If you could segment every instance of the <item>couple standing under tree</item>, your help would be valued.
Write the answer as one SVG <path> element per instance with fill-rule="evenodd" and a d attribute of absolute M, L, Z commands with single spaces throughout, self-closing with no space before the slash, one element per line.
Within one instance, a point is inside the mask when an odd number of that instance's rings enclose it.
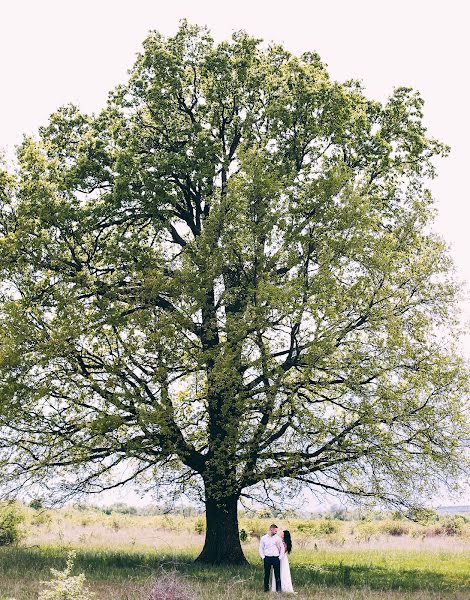
<path fill-rule="evenodd" d="M 278 592 L 294 593 L 291 577 L 288 556 L 292 548 L 292 543 L 290 533 L 287 529 L 278 536 L 278 526 L 272 523 L 267 534 L 261 537 L 259 547 L 259 553 L 264 562 L 264 591 L 269 592 L 269 582 L 272 569 L 273 574 L 271 590 Z"/>

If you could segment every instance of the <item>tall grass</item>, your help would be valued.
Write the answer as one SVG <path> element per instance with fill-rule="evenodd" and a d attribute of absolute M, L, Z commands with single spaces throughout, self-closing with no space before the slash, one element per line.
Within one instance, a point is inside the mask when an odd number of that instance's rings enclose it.
<path fill-rule="evenodd" d="M 145 595 L 158 573 L 176 570 L 183 577 L 198 600 L 254 600 L 267 597 L 262 593 L 262 566 L 257 554 L 257 536 L 264 532 L 269 523 L 267 519 L 241 517 L 241 525 L 248 534 L 248 542 L 243 545 L 251 564 L 245 568 L 204 567 L 193 562 L 203 543 L 200 516 L 190 517 L 157 515 L 109 514 L 94 510 L 79 511 L 68 508 L 48 511 L 25 509 L 27 536 L 22 546 L 0 548 L 0 599 L 37 600 L 40 582 L 50 578 L 50 568 L 63 569 L 69 548 L 76 549 L 75 573 L 85 572 L 90 589 L 96 592 L 99 600 L 146 600 Z M 464 523 L 459 534 L 444 534 L 443 522 L 421 526 L 405 521 L 389 519 L 341 522 L 322 519 L 287 519 L 279 524 L 293 530 L 295 547 L 290 560 L 294 585 L 298 592 L 297 599 L 320 600 L 470 600 L 470 523 Z"/>
<path fill-rule="evenodd" d="M 355 550 L 334 550 L 300 551 L 291 557 L 292 576 L 296 587 L 303 597 L 310 598 L 312 593 L 326 593 L 326 589 L 349 591 L 354 594 L 360 589 L 370 594 L 374 591 L 385 593 L 395 591 L 405 593 L 432 591 L 446 597 L 449 593 L 460 594 L 462 598 L 470 598 L 470 558 L 466 553 L 444 552 L 417 553 L 412 551 Z M 249 552 L 250 566 L 245 568 L 205 567 L 193 562 L 195 555 L 194 549 L 164 555 L 156 551 L 116 551 L 103 549 L 77 550 L 75 565 L 77 572 L 85 572 L 91 588 L 97 591 L 103 588 L 114 589 L 114 594 L 127 589 L 128 598 L 138 598 L 139 591 L 157 573 L 163 569 L 167 571 L 176 568 L 181 575 L 189 580 L 193 588 L 198 590 L 198 598 L 231 598 L 230 593 L 241 599 L 241 594 L 250 594 L 252 598 L 256 597 L 260 589 L 262 580 L 261 565 L 253 552 Z M 50 567 L 63 568 L 67 552 L 66 548 L 45 546 L 34 548 L 0 548 L 0 592 L 12 594 L 18 587 L 18 582 L 24 582 L 24 588 L 17 600 L 36 598 L 38 582 L 48 578 Z"/>

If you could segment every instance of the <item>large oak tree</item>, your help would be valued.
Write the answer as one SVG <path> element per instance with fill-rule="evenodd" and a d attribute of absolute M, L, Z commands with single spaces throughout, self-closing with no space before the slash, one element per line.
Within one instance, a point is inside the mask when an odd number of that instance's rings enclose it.
<path fill-rule="evenodd" d="M 101 113 L 87 116 L 71 105 L 57 110 L 35 139 L 27 137 L 18 149 L 16 170 L 0 174 L 0 321 L 0 456 L 4 488 L 11 491 L 39 481 L 58 492 L 98 491 L 132 479 L 154 489 L 169 482 L 202 491 L 206 506 L 207 534 L 200 560 L 208 562 L 244 562 L 238 538 L 237 503 L 242 495 L 254 497 L 272 482 L 287 482 L 397 503 L 412 502 L 441 477 L 457 475 L 463 433 L 466 374 L 454 346 L 456 288 L 445 246 L 430 230 L 434 206 L 425 182 L 434 175 L 433 156 L 445 154 L 446 147 L 426 136 L 420 95 L 407 88 L 396 89 L 386 104 L 368 99 L 358 82 L 335 83 L 315 52 L 296 57 L 277 45 L 268 46 L 240 31 L 228 42 L 215 44 L 206 30 L 183 23 L 172 39 L 151 32 L 125 84 L 114 90 Z"/>

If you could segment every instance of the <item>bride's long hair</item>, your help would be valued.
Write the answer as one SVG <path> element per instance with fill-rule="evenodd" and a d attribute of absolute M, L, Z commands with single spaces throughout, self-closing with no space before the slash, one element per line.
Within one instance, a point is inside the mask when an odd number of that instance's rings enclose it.
<path fill-rule="evenodd" d="M 284 542 L 286 545 L 286 550 L 288 554 L 290 554 L 292 550 L 292 540 L 291 535 L 289 530 L 284 530 L 283 535 Z"/>

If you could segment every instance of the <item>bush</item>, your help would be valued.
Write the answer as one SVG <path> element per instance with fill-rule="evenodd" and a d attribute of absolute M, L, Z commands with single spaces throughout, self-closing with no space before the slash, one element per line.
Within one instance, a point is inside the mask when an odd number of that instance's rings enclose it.
<path fill-rule="evenodd" d="M 397 524 L 388 528 L 387 533 L 392 536 L 398 536 L 407 535 L 409 532 L 409 528 L 408 528 L 402 524 Z"/>
<path fill-rule="evenodd" d="M 465 517 L 458 515 L 453 515 L 445 518 L 436 529 L 436 534 L 451 536 L 457 536 L 462 535 L 466 521 Z"/>
<path fill-rule="evenodd" d="M 174 571 L 170 572 L 163 572 L 151 587 L 148 595 L 147 600 L 195 600 L 195 597 L 187 583 Z"/>
<path fill-rule="evenodd" d="M 129 506 L 124 503 L 116 503 L 107 508 L 110 512 L 106 514 L 110 514 L 114 512 L 126 515 L 136 515 L 138 512 L 136 508 L 132 506 Z"/>
<path fill-rule="evenodd" d="M 339 532 L 339 527 L 338 523 L 327 519 L 328 520 L 323 520 L 318 523 L 318 536 L 335 534 Z"/>
<path fill-rule="evenodd" d="M 338 508 L 331 511 L 331 518 L 336 520 L 345 521 L 350 520 L 351 518 L 349 513 L 346 509 L 342 508 Z"/>
<path fill-rule="evenodd" d="M 248 534 L 252 537 L 261 538 L 267 531 L 270 524 L 260 519 L 252 519 L 249 523 Z"/>
<path fill-rule="evenodd" d="M 439 515 L 436 511 L 432 509 L 415 507 L 410 509 L 407 514 L 408 518 L 414 521 L 423 525 L 427 525 L 432 523 L 436 523 L 439 519 Z"/>
<path fill-rule="evenodd" d="M 317 535 L 318 531 L 318 529 L 316 523 L 312 521 L 312 522 L 307 521 L 304 521 L 297 523 L 295 528 L 298 532 L 306 535 L 307 536 L 313 536 Z"/>
<path fill-rule="evenodd" d="M 356 541 L 369 541 L 373 538 L 377 536 L 378 532 L 376 524 L 372 522 L 363 520 L 357 523 L 355 528 L 356 537 Z"/>
<path fill-rule="evenodd" d="M 85 574 L 80 574 L 76 576 L 71 575 L 75 556 L 75 552 L 69 552 L 66 567 L 63 572 L 51 568 L 53 579 L 48 582 L 42 582 L 47 589 L 43 590 L 39 595 L 38 600 L 95 600 L 96 596 L 84 586 L 85 578 Z"/>
<path fill-rule="evenodd" d="M 241 529 L 239 535 L 241 543 L 242 542 L 247 542 L 249 538 L 249 536 L 245 529 Z"/>
<path fill-rule="evenodd" d="M 32 525 L 37 526 L 46 525 L 50 525 L 50 524 L 52 520 L 50 513 L 45 511 L 46 510 L 37 510 L 33 515 L 30 521 Z"/>
<path fill-rule="evenodd" d="M 169 531 L 178 531 L 178 525 L 175 517 L 167 515 L 164 515 L 164 516 L 161 523 L 162 528 Z"/>
<path fill-rule="evenodd" d="M 339 533 L 340 529 L 340 526 L 338 522 L 331 519 L 321 519 L 323 520 L 312 521 L 301 521 L 295 524 L 293 528 L 302 535 L 308 537 L 320 537 L 333 535 Z"/>
<path fill-rule="evenodd" d="M 205 529 L 205 523 L 203 519 L 199 517 L 200 518 L 197 518 L 195 522 L 194 529 L 197 534 L 201 535 L 204 533 Z"/>
<path fill-rule="evenodd" d="M 408 524 L 395 520 L 391 520 L 389 521 L 384 521 L 380 526 L 381 531 L 387 535 L 394 536 L 400 536 L 409 534 L 410 528 Z"/>
<path fill-rule="evenodd" d="M 5 546 L 17 543 L 22 538 L 23 533 L 20 528 L 20 524 L 24 519 L 23 515 L 20 511 L 16 504 L 12 502 L 9 502 L 0 507 L 0 546 Z"/>
<path fill-rule="evenodd" d="M 30 508 L 35 509 L 33 510 L 38 510 L 43 508 L 43 503 L 42 499 L 33 499 L 29 504 Z"/>

